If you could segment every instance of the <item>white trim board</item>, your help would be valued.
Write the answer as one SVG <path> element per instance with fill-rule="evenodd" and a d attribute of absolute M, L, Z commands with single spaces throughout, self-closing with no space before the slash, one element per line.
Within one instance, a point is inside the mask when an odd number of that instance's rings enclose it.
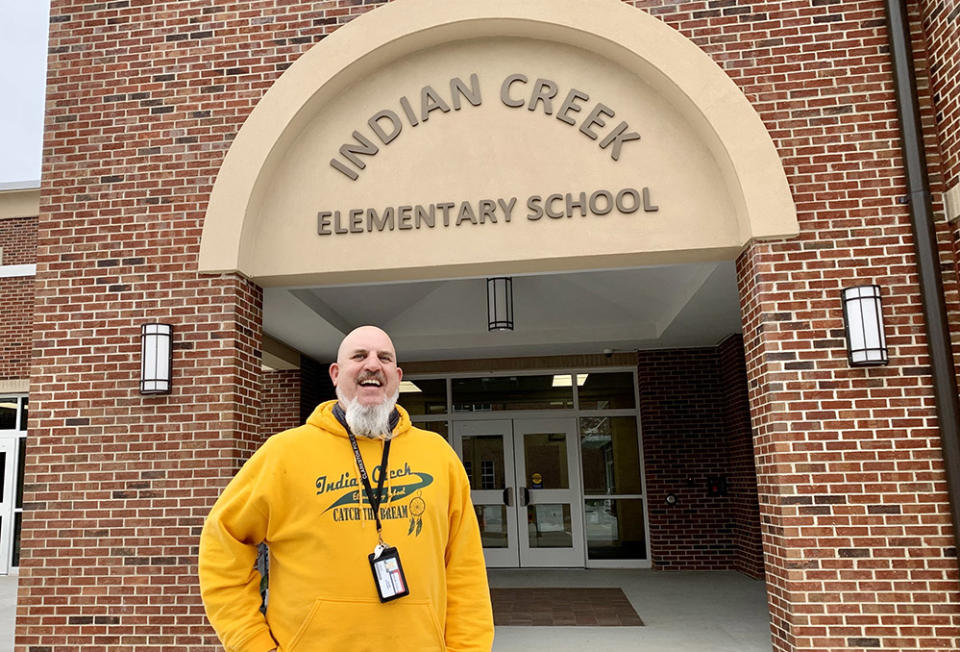
<path fill-rule="evenodd" d="M 947 221 L 954 221 L 960 218 L 960 180 L 953 187 L 947 190 L 944 194 L 944 202 Z"/>
<path fill-rule="evenodd" d="M 32 277 L 36 275 L 36 264 L 22 264 L 20 265 L 0 265 L 0 278 L 23 277 Z"/>

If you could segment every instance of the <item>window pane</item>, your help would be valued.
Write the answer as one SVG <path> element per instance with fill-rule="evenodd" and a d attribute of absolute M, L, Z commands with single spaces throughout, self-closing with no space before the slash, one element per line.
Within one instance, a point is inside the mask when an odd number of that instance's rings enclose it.
<path fill-rule="evenodd" d="M 584 477 L 584 494 L 642 494 L 642 487 L 636 419 L 632 417 L 581 417 L 580 422 L 580 438 Z"/>
<path fill-rule="evenodd" d="M 409 414 L 414 415 L 444 414 L 447 410 L 446 385 L 446 379 L 435 379 L 429 380 L 421 380 L 403 381 L 399 389 L 400 395 L 398 402 Z"/>
<path fill-rule="evenodd" d="M 635 407 L 634 383 L 632 372 L 616 372 L 614 373 L 589 373 L 583 383 L 578 389 L 580 409 L 631 409 Z"/>
<path fill-rule="evenodd" d="M 24 479 L 25 475 L 25 466 L 26 438 L 22 436 L 19 440 L 18 465 L 16 496 L 16 508 L 23 508 Z"/>
<path fill-rule="evenodd" d="M 569 489 L 569 474 L 567 462 L 566 433 L 540 433 L 524 435 L 524 462 L 527 475 L 526 482 L 529 489 Z"/>
<path fill-rule="evenodd" d="M 453 406 L 454 412 L 482 412 L 508 410 L 572 409 L 573 405 L 572 386 L 555 386 L 553 375 L 532 376 L 491 377 L 456 379 L 452 380 Z"/>
<path fill-rule="evenodd" d="M 19 429 L 24 431 L 27 430 L 28 416 L 28 398 L 24 397 L 21 401 L 20 412 L 20 420 Z"/>
<path fill-rule="evenodd" d="M 14 515 L 14 536 L 13 543 L 12 566 L 19 566 L 20 553 L 21 547 L 21 540 L 22 512 L 16 512 Z"/>
<path fill-rule="evenodd" d="M 644 526 L 643 504 L 641 499 L 586 499 L 585 504 L 585 512 L 588 554 L 588 559 L 646 559 L 646 552 Z"/>
<path fill-rule="evenodd" d="M 12 430 L 16 429 L 16 422 L 18 406 L 18 399 L 15 397 L 0 397 L 0 430 Z"/>
<path fill-rule="evenodd" d="M 442 436 L 445 440 L 449 441 L 448 430 L 448 422 L 445 420 L 441 421 L 417 421 L 412 424 L 421 429 L 437 433 Z"/>
<path fill-rule="evenodd" d="M 492 490 L 505 488 L 504 471 L 504 437 L 499 435 L 477 436 L 462 437 L 463 463 L 469 479 L 471 490 Z"/>
<path fill-rule="evenodd" d="M 530 548 L 572 548 L 573 542 L 571 520 L 571 510 L 569 504 L 537 504 L 528 506 L 528 535 Z"/>
<path fill-rule="evenodd" d="M 507 548 L 508 544 L 506 507 L 502 505 L 476 505 L 475 509 L 481 532 L 482 546 L 486 548 Z"/>

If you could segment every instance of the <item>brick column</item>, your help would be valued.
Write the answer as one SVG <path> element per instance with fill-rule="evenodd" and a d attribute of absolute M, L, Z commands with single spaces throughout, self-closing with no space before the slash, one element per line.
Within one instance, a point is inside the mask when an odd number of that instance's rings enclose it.
<path fill-rule="evenodd" d="M 38 300 L 25 487 L 25 501 L 16 639 L 18 648 L 34 650 L 121 649 L 156 647 L 197 650 L 220 649 L 203 613 L 196 584 L 197 541 L 202 522 L 214 498 L 257 444 L 256 412 L 259 402 L 261 295 L 260 288 L 238 277 L 188 278 L 157 291 L 157 284 L 111 264 L 104 273 L 129 275 L 129 290 L 97 289 L 95 260 L 71 265 L 77 273 L 51 272 L 62 258 L 49 243 L 53 225 L 43 218 Z M 157 319 L 174 323 L 173 390 L 169 396 L 138 395 L 140 322 Z M 118 310 L 109 308 L 123 291 L 141 294 Z M 90 278 L 80 291 L 69 278 Z"/>
<path fill-rule="evenodd" d="M 763 562 L 757 494 L 757 483 L 745 364 L 743 349 L 743 340 L 741 336 L 730 336 L 717 347 L 720 383 L 729 460 L 729 473 L 728 488 L 731 499 L 729 508 L 730 520 L 735 548 L 734 568 L 756 579 L 763 578 Z"/>
<path fill-rule="evenodd" d="M 874 238 L 883 239 L 884 228 L 897 228 L 893 216 L 864 235 L 859 255 L 843 249 L 819 250 L 817 256 L 804 256 L 804 250 L 819 239 L 813 232 L 786 244 L 754 244 L 737 260 L 752 418 L 754 429 L 762 534 L 775 650 L 796 652 L 849 649 L 920 650 L 953 650 L 960 630 L 960 585 L 923 331 L 909 248 L 904 248 L 899 264 Z M 842 285 L 867 279 L 876 280 L 884 289 L 887 334 L 892 353 L 890 367 L 850 369 L 846 361 L 839 291 Z"/>

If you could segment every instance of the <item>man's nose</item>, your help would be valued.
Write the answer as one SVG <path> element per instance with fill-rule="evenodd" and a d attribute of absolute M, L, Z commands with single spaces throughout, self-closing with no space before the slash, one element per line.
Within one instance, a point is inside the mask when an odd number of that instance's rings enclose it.
<path fill-rule="evenodd" d="M 380 370 L 382 367 L 381 361 L 377 355 L 372 353 L 366 357 L 364 361 L 364 369 L 369 370 Z"/>

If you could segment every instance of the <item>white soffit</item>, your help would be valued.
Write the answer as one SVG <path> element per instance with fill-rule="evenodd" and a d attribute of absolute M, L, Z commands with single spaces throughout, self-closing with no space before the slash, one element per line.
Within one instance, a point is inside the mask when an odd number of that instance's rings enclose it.
<path fill-rule="evenodd" d="M 321 362 L 332 361 L 342 336 L 352 328 L 369 323 L 379 325 L 391 334 L 402 360 L 418 360 L 598 353 L 605 348 L 626 349 L 711 346 L 741 329 L 734 262 L 715 262 L 630 269 L 513 277 L 516 331 L 489 333 L 486 327 L 486 286 L 484 278 L 311 288 L 265 288 L 264 293 L 264 332 Z"/>

